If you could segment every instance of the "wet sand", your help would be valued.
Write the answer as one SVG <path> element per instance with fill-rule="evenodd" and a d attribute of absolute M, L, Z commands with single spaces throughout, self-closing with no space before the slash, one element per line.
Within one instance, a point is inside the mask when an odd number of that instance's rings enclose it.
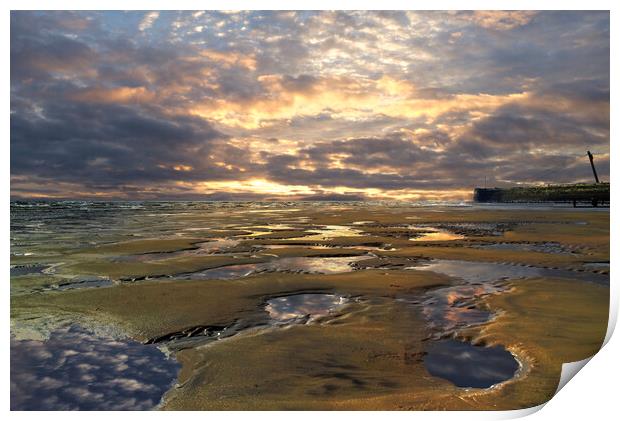
<path fill-rule="evenodd" d="M 39 247 L 12 248 L 11 329 L 15 350 L 35 341 L 42 344 L 70 326 L 98 335 L 157 346 L 180 367 L 175 383 L 162 398 L 161 409 L 513 409 L 535 406 L 549 399 L 558 385 L 561 363 L 583 359 L 598 351 L 606 331 L 609 299 L 609 213 L 605 211 L 563 209 L 427 208 L 349 204 L 240 209 L 222 213 L 201 211 L 170 212 L 157 236 L 149 227 L 149 216 L 136 217 L 137 225 L 111 231 L 102 241 L 71 248 L 55 247 L 40 240 Z M 444 368 L 465 366 L 453 376 Z M 12 353 L 12 364 L 21 364 L 18 354 Z M 131 241 L 126 231 L 142 237 Z M 157 401 L 151 396 L 135 402 Z"/>

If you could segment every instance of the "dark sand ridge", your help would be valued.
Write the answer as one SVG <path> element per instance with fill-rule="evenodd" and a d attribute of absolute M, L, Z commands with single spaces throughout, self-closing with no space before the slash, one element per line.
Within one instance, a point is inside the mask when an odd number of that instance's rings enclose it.
<path fill-rule="evenodd" d="M 334 257 L 359 256 L 367 254 L 363 251 L 330 249 L 322 250 L 300 247 L 246 255 L 215 254 L 211 255 L 188 255 L 143 262 L 137 261 L 122 262 L 101 258 L 101 256 L 91 257 L 80 262 L 60 266 L 58 272 L 62 274 L 101 275 L 115 279 L 142 278 L 147 276 L 152 277 L 185 273 L 197 272 L 202 270 L 227 266 L 260 263 L 279 257 Z"/>
<path fill-rule="evenodd" d="M 393 270 L 366 270 L 336 275 L 264 274 L 231 281 L 156 281 L 110 287 L 12 297 L 12 321 L 17 333 L 21 323 L 36 323 L 37 316 L 98 322 L 117 326 L 134 338 L 143 340 L 195 326 L 220 325 L 263 311 L 261 306 L 268 297 L 309 291 L 335 292 L 347 295 L 362 295 L 380 301 L 375 305 L 351 304 L 350 311 L 330 322 L 238 335 L 202 349 L 183 350 L 176 355 L 185 367 L 180 379 L 188 381 L 183 388 L 171 392 L 167 405 L 171 408 L 367 409 L 518 408 L 542 403 L 556 390 L 561 362 L 580 360 L 598 351 L 606 326 L 609 288 L 564 280 L 517 281 L 509 292 L 482 300 L 480 304 L 502 313 L 486 326 L 461 333 L 464 337 L 505 345 L 526 363 L 526 370 L 514 380 L 489 390 L 462 390 L 446 381 L 428 376 L 421 360 L 427 324 L 413 306 L 406 309 L 388 297 L 423 294 L 424 289 L 447 284 L 450 279 L 428 272 Z M 310 219 L 313 224 L 342 224 L 371 220 L 387 224 L 400 224 L 410 215 L 417 217 L 413 223 L 482 222 L 534 222 L 520 224 L 500 236 L 483 237 L 485 241 L 555 241 L 566 245 L 585 246 L 586 253 L 577 256 L 514 250 L 486 250 L 467 247 L 469 241 L 418 244 L 404 240 L 395 252 L 377 251 L 372 253 L 400 262 L 423 257 L 496 262 L 500 261 L 550 267 L 579 268 L 584 261 L 609 261 L 609 214 L 600 212 L 476 210 L 448 209 L 444 212 L 380 208 L 363 211 L 356 209 L 340 211 L 338 217 L 315 211 L 294 212 Z M 118 274 L 128 268 L 110 269 L 112 263 L 101 258 L 108 253 L 81 255 L 71 263 L 87 271 L 100 268 Z M 369 240 L 394 244 L 399 240 L 388 237 L 339 237 L 323 242 L 329 245 L 357 245 Z M 193 268 L 216 260 L 196 261 L 168 259 L 166 269 L 179 270 L 178 262 Z M 280 256 L 325 251 L 296 247 L 267 251 Z M 139 248 L 109 251 L 111 255 L 153 252 L 154 244 Z M 179 251 L 188 245 L 178 245 L 154 251 Z M 230 256 L 200 256 L 220 259 L 226 265 Z M 247 245 L 262 243 L 254 238 Z M 284 381 L 289 389 L 277 386 Z M 201 369 L 207 361 L 209 370 Z M 287 369 L 292 377 L 284 378 Z"/>
<path fill-rule="evenodd" d="M 164 277 L 171 275 L 196 272 L 208 269 L 239 265 L 264 263 L 279 257 L 350 257 L 367 255 L 367 251 L 362 250 L 333 248 L 315 249 L 304 247 L 294 247 L 276 250 L 255 250 L 251 253 L 252 246 L 230 248 L 226 254 L 197 255 L 187 254 L 183 255 L 183 250 L 196 250 L 190 245 L 204 242 L 193 239 L 180 242 L 176 240 L 161 240 L 137 241 L 129 243 L 120 243 L 114 246 L 106 246 L 103 252 L 98 248 L 69 256 L 63 256 L 67 263 L 55 267 L 53 272 L 24 275 L 13 279 L 11 286 L 13 293 L 19 294 L 37 291 L 44 287 L 72 282 L 72 278 L 79 282 L 82 278 L 95 276 L 122 280 L 143 279 L 147 277 Z M 156 254 L 158 258 L 151 261 L 116 261 L 115 256 L 147 256 Z M 133 254 L 138 249 L 141 254 Z M 241 253 L 233 257 L 232 253 Z"/>
<path fill-rule="evenodd" d="M 169 333 L 180 331 L 192 326 L 227 325 L 248 314 L 262 310 L 262 304 L 270 297 L 309 291 L 336 292 L 347 295 L 388 296 L 398 293 L 421 293 L 423 289 L 448 284 L 451 278 L 433 273 L 413 273 L 409 271 L 372 271 L 368 270 L 328 275 L 312 275 L 281 273 L 261 274 L 235 280 L 219 281 L 163 281 L 123 284 L 110 288 L 77 290 L 12 297 L 12 318 L 16 321 L 39 314 L 74 314 L 81 317 L 93 318 L 99 322 L 111 322 L 122 327 L 130 337 L 143 341 Z"/>
<path fill-rule="evenodd" d="M 161 276 L 193 272 L 230 265 L 257 263 L 267 261 L 270 257 L 250 257 L 216 256 L 192 256 L 158 260 L 150 262 L 115 262 L 102 259 L 85 261 L 78 263 L 64 265 L 59 268 L 59 273 L 69 274 L 73 275 L 78 274 L 107 276 L 113 279 L 127 280 Z"/>
<path fill-rule="evenodd" d="M 469 241 L 437 242 L 416 243 L 410 242 L 398 242 L 382 237 L 341 237 L 331 240 L 307 242 L 305 245 L 315 244 L 342 247 L 350 247 L 358 245 L 368 245 L 389 244 L 397 250 L 372 250 L 373 254 L 379 257 L 388 258 L 441 259 L 498 262 L 507 262 L 544 267 L 583 268 L 583 263 L 605 261 L 609 260 L 609 247 L 604 245 L 591 245 L 584 251 L 588 254 L 576 254 L 572 255 L 523 250 L 499 250 L 468 247 L 474 243 Z M 546 225 L 542 224 L 536 226 L 538 231 L 528 236 L 529 240 L 520 241 L 530 241 L 545 230 L 550 228 Z M 268 253 L 286 257 L 289 249 L 270 249 Z M 282 241 L 268 243 L 295 246 L 303 246 L 304 242 L 289 243 Z M 503 237 L 495 238 L 493 242 L 503 241 Z M 576 244 L 579 237 L 575 236 L 571 240 Z M 257 245 L 261 242 L 254 242 L 250 244 Z M 487 238 L 486 242 L 491 242 L 491 238 Z M 352 249 L 346 249 L 348 253 Z"/>
<path fill-rule="evenodd" d="M 203 238 L 184 238 L 144 239 L 124 241 L 87 248 L 81 248 L 68 253 L 57 255 L 40 256 L 35 254 L 28 256 L 11 256 L 11 264 L 28 264 L 32 262 L 62 261 L 68 257 L 72 260 L 77 259 L 86 259 L 106 255 L 119 255 L 149 253 L 170 253 L 182 250 L 190 250 L 198 248 L 195 244 L 208 240 L 208 236 Z"/>
<path fill-rule="evenodd" d="M 62 260 L 63 257 L 78 258 L 85 258 L 106 255 L 110 256 L 152 253 L 171 253 L 186 250 L 194 250 L 200 248 L 197 244 L 208 241 L 213 238 L 241 235 L 250 233 L 249 231 L 235 230 L 214 230 L 204 233 L 199 237 L 158 238 L 138 239 L 123 241 L 91 247 L 84 247 L 72 250 L 62 254 L 51 254 L 42 256 L 35 254 L 27 256 L 11 256 L 11 264 L 29 264 L 34 262 L 43 263 L 49 261 L 55 261 Z"/>
<path fill-rule="evenodd" d="M 366 254 L 363 250 L 335 248 L 316 249 L 294 246 L 289 248 L 255 251 L 254 257 L 246 256 L 234 256 L 220 254 L 171 257 L 148 262 L 112 262 L 103 254 L 82 253 L 71 256 L 69 262 L 56 268 L 56 273 L 63 275 L 92 275 L 105 276 L 115 279 L 127 279 L 159 276 L 200 271 L 206 269 L 232 265 L 263 262 L 276 256 L 281 257 L 305 257 L 352 256 Z M 373 254 L 383 258 L 393 258 L 399 261 L 403 258 L 424 259 L 441 259 L 498 262 L 507 262 L 544 267 L 557 267 L 583 269 L 583 263 L 609 261 L 609 247 L 589 247 L 586 254 L 571 255 L 520 250 L 497 250 L 468 247 L 466 242 L 455 242 L 448 245 L 435 242 L 421 245 L 399 244 L 390 242 L 398 250 L 373 250 Z M 342 237 L 320 243 L 341 247 L 374 244 L 390 244 L 388 239 L 374 238 L 370 241 L 361 237 Z M 158 246 L 139 249 L 145 253 L 153 253 L 152 250 L 173 249 L 168 243 Z M 539 230 L 528 238 L 544 235 L 541 229 L 547 225 L 538 225 Z M 243 244 L 248 247 L 245 251 L 250 250 L 252 245 L 259 245 L 260 241 Z M 239 246 L 230 251 L 241 251 L 243 247 Z M 121 255 L 122 251 L 118 250 L 114 253 Z"/>

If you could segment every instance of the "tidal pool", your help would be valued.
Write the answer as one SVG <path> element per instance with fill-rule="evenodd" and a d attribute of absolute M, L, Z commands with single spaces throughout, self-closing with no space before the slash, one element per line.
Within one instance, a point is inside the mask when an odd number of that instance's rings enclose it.
<path fill-rule="evenodd" d="M 582 264 L 584 267 L 596 269 L 609 269 L 610 267 L 610 262 L 590 262 Z"/>
<path fill-rule="evenodd" d="M 609 275 L 590 272 L 582 272 L 565 269 L 542 268 L 530 266 L 483 262 L 476 262 L 452 260 L 434 260 L 429 263 L 421 266 L 409 267 L 407 269 L 416 270 L 423 270 L 435 272 L 462 279 L 468 283 L 483 282 L 488 282 L 493 280 L 526 278 L 537 277 L 550 277 L 570 279 L 591 282 L 604 285 L 609 285 Z"/>
<path fill-rule="evenodd" d="M 310 321 L 329 315 L 333 312 L 341 309 L 349 301 L 344 297 L 339 295 L 329 294 L 306 293 L 274 298 L 269 300 L 265 308 L 272 320 L 285 323 L 303 319 Z"/>
<path fill-rule="evenodd" d="M 96 335 L 78 326 L 73 325 L 61 328 L 51 333 L 49 339 L 44 341 L 11 339 L 11 410 L 147 410 L 156 407 L 164 394 L 175 382 L 179 365 L 173 360 L 168 358 L 153 345 L 144 345 L 131 341 L 123 341 L 109 337 Z"/>
<path fill-rule="evenodd" d="M 228 238 L 213 238 L 211 240 L 194 244 L 195 248 L 187 250 L 182 250 L 171 252 L 159 252 L 136 254 L 113 257 L 113 261 L 120 262 L 145 262 L 154 261 L 186 256 L 210 255 L 224 251 L 228 248 L 233 247 L 240 243 L 241 240 Z"/>
<path fill-rule="evenodd" d="M 433 330 L 438 331 L 441 335 L 445 335 L 458 329 L 484 323 L 490 320 L 492 313 L 479 309 L 475 307 L 475 301 L 485 295 L 500 292 L 503 288 L 500 286 L 489 284 L 483 285 L 465 285 L 443 288 L 431 291 L 426 294 L 428 298 L 422 302 L 422 311 Z"/>
<path fill-rule="evenodd" d="M 459 387 L 470 388 L 487 388 L 512 378 L 518 370 L 520 365 L 513 355 L 501 346 L 486 347 L 473 345 L 469 343 L 451 339 L 430 342 L 424 357 L 424 364 L 431 375 L 448 380 Z"/>
<path fill-rule="evenodd" d="M 359 245 L 341 246 L 319 245 L 304 245 L 303 248 L 316 249 L 328 249 L 349 250 L 376 251 L 394 251 L 398 249 L 391 247 L 391 244 L 386 243 L 384 246 L 369 246 Z M 297 245 L 283 244 L 269 244 L 267 245 L 257 245 L 264 249 L 284 249 L 294 247 Z"/>
<path fill-rule="evenodd" d="M 414 225 L 409 227 L 421 231 L 419 236 L 408 239 L 415 242 L 432 241 L 451 241 L 463 239 L 465 238 L 465 236 L 458 234 L 453 233 L 449 231 L 436 228 L 432 227 L 416 226 Z"/>
<path fill-rule="evenodd" d="M 114 284 L 110 279 L 102 277 L 94 276 L 81 276 L 68 280 L 63 281 L 52 285 L 45 289 L 58 290 L 67 290 L 83 288 L 91 288 L 108 287 Z"/>
<path fill-rule="evenodd" d="M 443 274 L 460 279 L 466 283 L 442 288 L 426 292 L 424 300 L 414 302 L 422 307 L 422 311 L 433 332 L 432 338 L 440 338 L 450 336 L 460 329 L 488 322 L 494 314 L 476 307 L 476 302 L 484 296 L 504 291 L 506 287 L 501 281 L 511 279 L 518 279 L 536 277 L 553 277 L 573 279 L 608 285 L 610 280 L 608 275 L 559 269 L 553 269 L 493 263 L 446 260 L 435 260 L 425 265 L 406 268 L 414 270 L 425 270 Z"/>
<path fill-rule="evenodd" d="M 236 237 L 247 239 L 254 239 L 254 238 L 270 234 L 276 234 L 279 232 L 283 232 L 299 230 L 300 234 L 303 235 L 303 228 L 299 228 L 292 225 L 282 224 L 269 224 L 265 225 L 239 226 L 234 227 L 247 232 L 246 234 L 241 234 Z"/>
<path fill-rule="evenodd" d="M 573 255 L 578 253 L 558 243 L 550 242 L 546 242 L 544 243 L 497 243 L 477 245 L 473 247 L 478 248 L 496 250 L 506 250 L 527 251 L 531 251 L 545 253 L 562 254 Z"/>
<path fill-rule="evenodd" d="M 356 237 L 364 235 L 362 231 L 353 228 L 348 226 L 334 225 L 326 225 L 322 228 L 318 229 L 311 229 L 307 231 L 310 234 L 301 237 L 289 238 L 289 240 L 326 240 L 334 238 L 343 237 Z"/>
<path fill-rule="evenodd" d="M 174 276 L 174 279 L 232 279 L 246 276 L 253 273 L 270 272 L 299 272 L 310 273 L 331 274 L 349 272 L 355 270 L 351 263 L 361 260 L 370 258 L 373 256 L 351 256 L 349 257 L 294 257 L 278 258 L 267 262 L 252 264 L 234 265 L 211 269 L 193 273 L 178 275 Z"/>
<path fill-rule="evenodd" d="M 49 267 L 49 265 L 33 264 L 27 265 L 10 265 L 10 276 L 20 276 L 32 274 L 41 273 L 47 268 Z"/>
<path fill-rule="evenodd" d="M 256 246 L 261 248 L 264 249 L 287 249 L 292 247 L 296 247 L 295 243 L 294 245 L 288 244 L 261 244 Z M 303 247 L 305 248 L 312 249 L 330 249 L 333 248 L 327 245 L 307 245 L 309 246 L 304 245 Z"/>
<path fill-rule="evenodd" d="M 190 251 L 191 254 L 210 254 L 217 251 L 221 251 L 227 248 L 233 247 L 239 244 L 241 240 L 229 238 L 214 238 L 210 240 L 205 242 L 194 244 L 199 247 L 199 249 Z"/>
<path fill-rule="evenodd" d="M 441 228 L 449 230 L 463 233 L 469 236 L 500 236 L 507 230 L 512 228 L 515 224 L 507 223 L 466 222 L 462 222 L 460 223 L 445 223 L 441 224 Z"/>

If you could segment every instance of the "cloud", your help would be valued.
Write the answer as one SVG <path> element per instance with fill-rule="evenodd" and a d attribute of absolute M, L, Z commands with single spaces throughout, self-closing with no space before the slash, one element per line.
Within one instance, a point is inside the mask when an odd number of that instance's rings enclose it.
<path fill-rule="evenodd" d="M 427 97 L 425 92 L 418 92 L 411 83 L 386 77 L 376 80 L 362 80 L 346 77 L 324 78 L 318 79 L 304 74 L 296 78 L 278 75 L 262 75 L 257 79 L 266 94 L 239 101 L 234 98 L 230 101 L 224 97 L 198 105 L 190 111 L 197 115 L 229 125 L 252 129 L 263 127 L 273 121 L 317 115 L 329 110 L 332 116 L 347 120 L 362 120 L 378 114 L 390 117 L 405 119 L 421 117 L 433 119 L 443 114 L 459 110 L 482 111 L 496 108 L 506 103 L 526 97 L 526 93 L 517 92 L 506 95 L 472 94 L 446 95 L 442 97 Z"/>
<path fill-rule="evenodd" d="M 154 11 L 152 11 L 145 14 L 138 27 L 141 32 L 143 32 L 152 27 L 156 20 L 159 18 L 160 12 Z"/>
<path fill-rule="evenodd" d="M 149 91 L 144 87 L 118 87 L 114 88 L 89 88 L 80 90 L 71 96 L 73 100 L 95 103 L 115 103 L 119 104 L 149 101 L 153 100 L 155 98 L 155 94 Z"/>
<path fill-rule="evenodd" d="M 500 30 L 508 30 L 527 25 L 534 17 L 538 13 L 535 11 L 488 11 L 478 10 L 473 12 L 472 18 L 473 22 L 485 28 Z"/>
<path fill-rule="evenodd" d="M 486 176 L 500 183 L 579 181 L 590 179 L 579 163 L 585 150 L 594 149 L 601 160 L 600 174 L 606 178 L 609 149 L 609 13 L 574 11 L 379 12 L 351 11 L 131 12 L 23 12 L 11 12 L 11 188 L 13 197 L 184 198 L 219 198 L 380 197 L 413 199 L 427 196 L 469 198 L 473 186 Z"/>

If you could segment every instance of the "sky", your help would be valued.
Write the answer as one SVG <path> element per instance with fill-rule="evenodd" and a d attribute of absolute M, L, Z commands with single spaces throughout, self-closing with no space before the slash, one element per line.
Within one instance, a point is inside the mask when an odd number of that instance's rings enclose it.
<path fill-rule="evenodd" d="M 506 186 L 594 181 L 585 151 L 592 150 L 601 180 L 609 180 L 610 120 L 610 25 L 608 12 L 562 11 L 373 12 L 369 11 L 137 11 L 67 12 L 11 11 L 10 40 L 11 113 L 10 124 L 11 198 L 44 198 L 168 200 L 470 200 L 474 186 Z"/>

